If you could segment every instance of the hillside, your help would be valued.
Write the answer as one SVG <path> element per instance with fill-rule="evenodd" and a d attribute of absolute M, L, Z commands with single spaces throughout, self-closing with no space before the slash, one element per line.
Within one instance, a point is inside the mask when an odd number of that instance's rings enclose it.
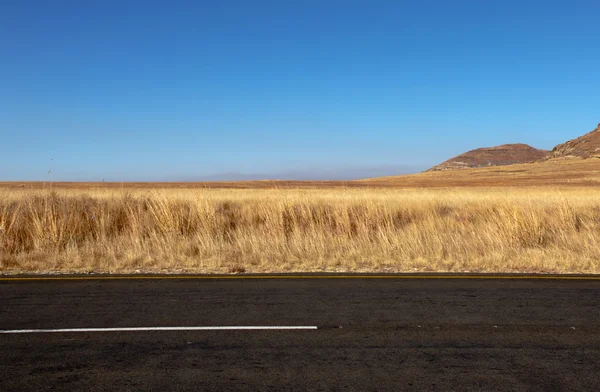
<path fill-rule="evenodd" d="M 534 162 L 545 158 L 550 151 L 540 150 L 525 144 L 506 144 L 494 147 L 475 149 L 450 159 L 428 170 L 429 172 L 471 168 L 476 168 L 494 166 L 500 166 Z"/>
<path fill-rule="evenodd" d="M 578 138 L 566 142 L 557 146 L 547 155 L 546 159 L 568 158 L 572 157 L 583 158 L 593 158 L 595 157 L 600 158 L 600 123 L 598 127 L 594 130 Z"/>
<path fill-rule="evenodd" d="M 418 174 L 387 177 L 368 179 L 361 182 L 370 186 L 382 186 L 418 188 L 423 187 L 431 188 L 448 187 L 497 187 L 510 186 L 575 187 L 600 186 L 600 159 L 557 159 L 546 161 L 505 166 L 497 166 L 457 170 L 431 171 Z"/>

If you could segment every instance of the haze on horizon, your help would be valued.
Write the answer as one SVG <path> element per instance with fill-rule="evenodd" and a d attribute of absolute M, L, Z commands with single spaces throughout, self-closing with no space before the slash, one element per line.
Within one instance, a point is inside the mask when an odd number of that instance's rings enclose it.
<path fill-rule="evenodd" d="M 587 0 L 482 2 L 473 0 L 404 2 L 394 1 L 306 1 L 299 4 L 263 0 L 206 2 L 106 1 L 75 2 L 58 0 L 53 2 L 29 1 L 0 3 L 0 138 L 3 148 L 0 157 L 0 180 L 102 181 L 171 181 L 261 179 L 349 179 L 418 172 L 471 149 L 508 143 L 526 143 L 544 150 L 594 129 L 599 119 L 597 98 L 600 82 L 597 26 L 600 2 Z"/>

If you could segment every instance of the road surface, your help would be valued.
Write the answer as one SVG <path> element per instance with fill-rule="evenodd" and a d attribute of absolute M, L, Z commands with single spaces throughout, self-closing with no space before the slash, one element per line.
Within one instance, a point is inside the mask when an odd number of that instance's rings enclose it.
<path fill-rule="evenodd" d="M 408 279 L 400 277 L 381 279 L 371 277 L 344 279 L 128 279 L 29 281 L 0 280 L 0 330 L 7 333 L 0 333 L 0 391 L 66 390 L 93 391 L 126 390 L 164 391 L 168 390 L 229 391 L 241 390 L 390 391 L 540 390 L 597 391 L 600 387 L 600 280 L 520 279 Z M 304 329 L 242 330 L 188 330 L 199 327 L 251 327 L 312 327 Z M 159 327 L 167 330 L 138 330 Z M 96 328 L 117 328 L 103 332 Z M 54 329 L 68 329 L 72 332 L 58 332 Z"/>

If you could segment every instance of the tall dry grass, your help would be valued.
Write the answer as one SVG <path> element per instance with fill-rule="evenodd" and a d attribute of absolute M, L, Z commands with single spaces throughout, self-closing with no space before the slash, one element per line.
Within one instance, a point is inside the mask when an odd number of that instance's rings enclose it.
<path fill-rule="evenodd" d="M 363 189 L 265 190 L 201 190 L 121 191 L 99 189 L 80 191 L 74 190 L 0 191 L 0 270 L 4 273 L 58 272 L 198 272 L 376 271 L 452 271 L 600 273 L 600 191 L 592 189 L 545 190 L 533 189 L 425 190 Z"/>

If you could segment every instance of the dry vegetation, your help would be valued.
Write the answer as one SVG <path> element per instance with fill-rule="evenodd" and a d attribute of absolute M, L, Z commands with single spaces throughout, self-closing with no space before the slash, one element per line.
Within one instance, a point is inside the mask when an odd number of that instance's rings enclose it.
<path fill-rule="evenodd" d="M 504 187 L 508 186 L 517 187 L 545 187 L 600 187 L 600 158 L 581 159 L 573 158 L 558 158 L 547 161 L 532 163 L 480 168 L 474 168 L 432 172 L 418 174 L 369 179 L 359 182 L 370 186 L 419 187 Z"/>
<path fill-rule="evenodd" d="M 404 189 L 385 188 L 259 189 L 73 189 L 35 190 L 3 188 L 0 192 L 0 272 L 5 273 L 68 272 L 192 272 L 207 273 L 319 271 L 443 271 L 600 273 L 600 190 L 589 188 L 541 189 L 542 188 Z"/>

